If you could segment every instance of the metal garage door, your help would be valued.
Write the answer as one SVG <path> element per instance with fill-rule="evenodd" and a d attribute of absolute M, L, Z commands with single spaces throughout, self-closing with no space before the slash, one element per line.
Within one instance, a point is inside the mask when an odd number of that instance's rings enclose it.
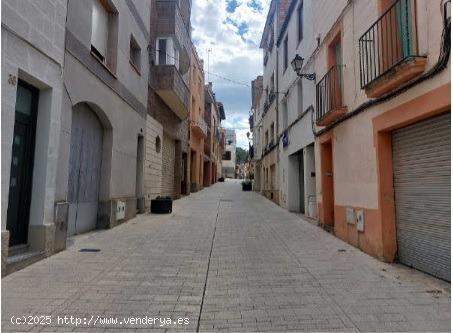
<path fill-rule="evenodd" d="M 72 235 L 89 231 L 96 228 L 98 207 L 102 154 L 102 147 L 103 129 L 95 113 L 86 104 L 81 104 L 73 108 L 71 135 L 71 145 L 69 175 L 69 181 L 68 198 L 69 206 L 68 229 L 68 235 Z"/>
<path fill-rule="evenodd" d="M 443 279 L 450 281 L 450 131 L 450 112 L 398 130 L 393 131 L 393 158 L 397 229 L 398 257 L 400 262 Z"/>

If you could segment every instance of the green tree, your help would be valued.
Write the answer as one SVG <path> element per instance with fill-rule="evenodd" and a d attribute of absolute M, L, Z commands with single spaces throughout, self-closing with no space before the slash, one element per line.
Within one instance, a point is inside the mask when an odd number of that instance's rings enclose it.
<path fill-rule="evenodd" d="M 236 163 L 239 164 L 247 162 L 248 158 L 248 151 L 240 147 L 236 147 Z"/>

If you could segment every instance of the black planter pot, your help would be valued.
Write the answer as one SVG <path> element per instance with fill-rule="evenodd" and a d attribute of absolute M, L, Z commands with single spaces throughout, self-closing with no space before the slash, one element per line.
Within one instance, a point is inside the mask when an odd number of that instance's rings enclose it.
<path fill-rule="evenodd" d="M 224 177 L 221 177 L 217 180 L 220 182 L 224 182 L 225 181 Z"/>
<path fill-rule="evenodd" d="M 170 214 L 172 211 L 172 199 L 168 197 L 166 198 L 157 198 L 153 200 L 151 200 L 151 213 L 156 214 Z"/>
<path fill-rule="evenodd" d="M 242 183 L 242 190 L 245 191 L 251 191 L 252 189 L 252 183 Z"/>

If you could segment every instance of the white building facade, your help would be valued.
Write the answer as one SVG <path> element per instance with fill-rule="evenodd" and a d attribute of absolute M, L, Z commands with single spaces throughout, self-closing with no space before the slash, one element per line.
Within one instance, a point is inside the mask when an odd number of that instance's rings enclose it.
<path fill-rule="evenodd" d="M 236 135 L 235 130 L 229 129 L 225 129 L 225 151 L 223 155 L 222 162 L 222 171 L 223 177 L 228 178 L 235 178 L 236 158 Z"/>
<path fill-rule="evenodd" d="M 292 67 L 291 63 L 296 54 L 305 59 L 303 73 L 313 73 L 313 60 L 309 59 L 316 45 L 316 39 L 313 29 L 312 15 L 306 15 L 311 12 L 312 1 L 299 1 L 293 0 L 289 5 L 288 13 L 283 22 L 276 41 L 277 45 L 279 58 L 277 70 L 278 76 L 278 91 L 277 98 L 279 106 L 279 126 L 278 130 L 279 144 L 279 167 L 280 205 L 290 211 L 302 213 L 311 218 L 316 218 L 316 183 L 314 145 L 314 137 L 312 129 L 312 109 L 315 103 L 316 94 L 314 80 L 298 77 Z"/>
<path fill-rule="evenodd" d="M 67 1 L 63 0 L 21 1 L 7 0 L 2 2 L 2 172 L 2 208 L 1 212 L 2 246 L 2 274 L 6 273 L 7 264 L 17 255 L 27 252 L 33 261 L 53 253 L 55 235 L 54 212 L 55 202 L 58 201 L 57 192 L 59 163 L 58 156 L 62 118 L 63 71 Z"/>

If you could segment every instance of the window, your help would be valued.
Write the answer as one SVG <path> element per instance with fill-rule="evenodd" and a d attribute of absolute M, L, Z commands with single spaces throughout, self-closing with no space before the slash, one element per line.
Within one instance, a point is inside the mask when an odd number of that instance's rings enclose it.
<path fill-rule="evenodd" d="M 160 153 L 161 149 L 161 140 L 159 136 L 157 136 L 155 140 L 155 149 L 157 153 Z"/>
<path fill-rule="evenodd" d="M 299 43 L 303 38 L 303 1 L 302 1 L 298 9 L 298 37 Z"/>
<path fill-rule="evenodd" d="M 92 11 L 92 24 L 91 45 L 91 49 L 94 54 L 103 62 L 105 62 L 107 50 L 108 36 L 108 28 L 109 14 L 105 7 L 101 3 L 100 1 L 94 1 Z"/>
<path fill-rule="evenodd" d="M 274 85 L 275 83 L 274 84 L 275 79 L 274 74 L 273 72 L 270 79 L 270 94 L 272 95 L 274 92 Z"/>
<path fill-rule="evenodd" d="M 284 68 L 284 72 L 287 69 L 288 65 L 288 36 L 287 36 L 284 41 L 284 46 L 283 53 L 284 51 L 283 58 L 284 64 L 283 62 Z"/>
<path fill-rule="evenodd" d="M 270 142 L 273 143 L 274 139 L 274 134 L 275 130 L 274 127 L 274 123 L 271 123 L 270 128 Z"/>
<path fill-rule="evenodd" d="M 286 130 L 288 126 L 288 112 L 287 101 L 283 101 L 282 104 L 282 122 L 283 130 Z"/>
<path fill-rule="evenodd" d="M 157 53 L 158 51 L 157 58 L 157 64 L 161 65 L 166 64 L 167 64 L 167 39 L 158 39 L 157 44 L 158 42 L 157 49 Z"/>
<path fill-rule="evenodd" d="M 91 43 L 91 53 L 103 64 L 109 69 L 111 73 L 114 73 L 116 68 L 117 53 L 118 25 L 118 13 L 112 4 L 110 0 L 94 0 L 92 10 Z"/>
<path fill-rule="evenodd" d="M 223 160 L 225 160 L 230 161 L 231 159 L 231 151 L 226 151 L 223 156 Z"/>
<path fill-rule="evenodd" d="M 156 43 L 156 53 L 157 65 L 175 65 L 179 70 L 179 51 L 172 38 L 157 38 Z"/>
<path fill-rule="evenodd" d="M 141 49 L 138 44 L 134 37 L 131 34 L 130 41 L 130 62 L 137 71 L 140 72 L 141 66 Z"/>
<path fill-rule="evenodd" d="M 265 146 L 267 146 L 269 142 L 269 137 L 268 132 L 266 129 L 265 136 Z"/>

